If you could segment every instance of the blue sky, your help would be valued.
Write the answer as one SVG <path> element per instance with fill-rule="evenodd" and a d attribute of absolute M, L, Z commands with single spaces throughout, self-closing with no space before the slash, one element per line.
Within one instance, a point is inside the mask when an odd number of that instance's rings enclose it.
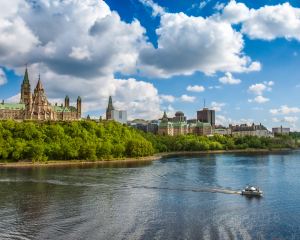
<path fill-rule="evenodd" d="M 262 123 L 268 127 L 284 125 L 300 131 L 300 106 L 299 102 L 300 78 L 300 1 L 220 1 L 210 0 L 202 1 L 133 0 L 108 0 L 104 2 L 96 0 L 70 1 L 35 1 L 13 0 L 1 7 L 0 14 L 0 81 L 0 96 L 7 101 L 17 101 L 25 63 L 27 62 L 33 87 L 40 72 L 48 96 L 51 102 L 60 102 L 67 93 L 74 101 L 79 94 L 83 98 L 85 113 L 97 117 L 104 114 L 108 96 L 112 95 L 117 108 L 129 110 L 129 117 L 150 119 L 159 117 L 164 109 L 171 115 L 178 110 L 183 111 L 190 118 L 195 118 L 197 110 L 203 108 L 204 98 L 208 107 L 214 108 L 217 112 L 217 122 L 226 125 L 230 123 Z"/>

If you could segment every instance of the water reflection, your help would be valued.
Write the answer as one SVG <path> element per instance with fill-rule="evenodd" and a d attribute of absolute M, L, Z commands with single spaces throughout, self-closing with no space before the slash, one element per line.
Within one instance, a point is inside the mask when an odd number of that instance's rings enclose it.
<path fill-rule="evenodd" d="M 300 215 L 295 213 L 300 212 L 300 195 L 298 191 L 300 185 L 298 178 L 300 172 L 299 151 L 290 154 L 252 155 L 229 154 L 174 157 L 152 162 L 126 163 L 99 165 L 92 165 L 88 167 L 79 166 L 66 168 L 0 169 L 0 239 L 166 239 L 270 239 L 274 238 L 285 239 L 299 238 Z M 236 194 L 234 192 L 248 183 L 258 184 L 266 193 L 262 199 L 250 198 Z"/>

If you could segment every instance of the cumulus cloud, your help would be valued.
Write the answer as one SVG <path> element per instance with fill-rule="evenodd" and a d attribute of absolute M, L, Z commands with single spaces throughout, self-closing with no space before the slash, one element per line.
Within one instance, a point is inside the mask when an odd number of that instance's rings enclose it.
<path fill-rule="evenodd" d="M 232 0 L 224 7 L 222 13 L 222 17 L 221 15 L 222 20 L 225 20 L 233 24 L 236 24 L 244 21 L 248 19 L 249 17 L 250 11 L 248 7 L 243 3 L 237 3 L 236 1 Z"/>
<path fill-rule="evenodd" d="M 265 103 L 271 100 L 267 98 L 260 95 L 258 97 L 257 95 L 254 99 L 250 99 L 247 101 L 251 103 L 254 102 L 259 103 L 260 104 Z"/>
<path fill-rule="evenodd" d="M 185 94 L 183 94 L 180 98 L 181 101 L 184 102 L 194 102 L 196 99 L 196 97 L 187 95 Z"/>
<path fill-rule="evenodd" d="M 3 69 L 1 67 L 0 70 L 0 86 L 5 84 L 7 81 L 6 75 Z"/>
<path fill-rule="evenodd" d="M 40 73 L 50 102 L 59 101 L 68 93 L 73 104 L 79 94 L 83 98 L 83 112 L 94 111 L 103 113 L 107 103 L 108 96 L 112 95 L 117 108 L 129 110 L 129 117 L 139 117 L 149 119 L 158 117 L 160 110 L 160 101 L 157 89 L 150 83 L 133 79 L 115 79 L 114 74 L 118 72 L 124 75 L 135 72 L 140 49 L 147 45 L 144 29 L 137 20 L 127 23 L 123 22 L 118 14 L 110 9 L 104 1 L 92 0 L 82 0 L 54 1 L 50 0 L 36 1 L 12 0 L 1 3 L 0 16 L 0 64 L 13 70 L 21 76 L 24 72 L 24 64 L 29 62 L 30 79 L 34 87 L 36 83 L 38 73 Z"/>
<path fill-rule="evenodd" d="M 176 98 L 174 96 L 170 95 L 166 95 L 162 94 L 161 96 L 160 94 L 160 98 L 162 102 L 167 102 L 171 103 L 175 101 Z"/>
<path fill-rule="evenodd" d="M 281 119 L 275 118 L 276 117 L 272 118 L 273 123 L 274 122 L 279 123 L 279 122 L 286 123 L 295 124 L 297 122 L 299 118 L 294 116 L 295 117 L 290 116 L 286 116 Z"/>
<path fill-rule="evenodd" d="M 170 77 L 176 75 L 190 75 L 197 71 L 201 71 L 208 75 L 211 75 L 218 71 L 239 72 L 243 72 L 256 71 L 260 70 L 260 63 L 254 62 L 242 52 L 244 46 L 244 42 L 241 34 L 232 28 L 230 24 L 226 22 L 218 21 L 212 18 L 208 18 L 188 16 L 183 13 L 165 13 L 161 18 L 160 26 L 156 31 L 158 38 L 158 48 L 150 45 L 140 51 L 140 69 L 143 73 L 151 76 L 164 77 Z"/>
<path fill-rule="evenodd" d="M 222 103 L 221 101 L 221 103 L 213 101 L 211 104 L 211 108 L 216 111 L 222 111 L 222 109 L 226 104 L 227 103 Z"/>
<path fill-rule="evenodd" d="M 196 92 L 201 92 L 205 91 L 205 87 L 204 87 L 200 85 L 195 85 L 191 86 L 193 85 L 188 85 L 186 89 L 187 91 Z"/>
<path fill-rule="evenodd" d="M 262 95 L 264 91 L 271 91 L 272 89 L 273 84 L 274 86 L 274 82 L 272 81 L 268 81 L 270 82 L 266 82 L 254 84 L 249 87 L 248 90 L 250 92 L 257 95 Z"/>
<path fill-rule="evenodd" d="M 243 3 L 237 3 L 236 1 L 232 0 L 225 7 L 222 12 L 221 19 L 229 22 L 235 24 L 242 23 L 241 32 L 248 35 L 251 39 L 257 39 L 272 40 L 276 38 L 280 38 L 293 39 L 300 40 L 300 8 L 296 8 L 290 5 L 290 3 L 285 3 L 272 6 L 267 5 L 258 9 L 250 9 Z"/>
<path fill-rule="evenodd" d="M 250 86 L 248 90 L 249 90 L 249 92 L 259 95 L 261 95 L 267 88 L 268 87 L 264 84 L 260 83 L 259 84 L 255 84 Z"/>
<path fill-rule="evenodd" d="M 243 118 L 239 119 L 233 119 L 224 115 L 222 115 L 218 114 L 217 116 L 216 114 L 216 124 L 219 125 L 228 126 L 230 124 L 234 125 L 245 124 L 251 125 L 254 121 L 253 119 L 247 119 Z"/>
<path fill-rule="evenodd" d="M 139 54 L 139 49 L 146 45 L 145 34 L 145 29 L 140 25 L 139 21 L 135 20 L 130 23 L 126 23 L 122 21 L 117 13 L 110 10 L 108 6 L 104 1 L 90 0 L 76 1 L 78 0 L 60 1 L 61 2 L 47 0 L 41 1 L 20 1 L 24 4 L 17 4 L 10 6 L 15 9 L 14 14 L 2 16 L 0 23 L 0 52 L 2 53 L 0 59 L 1 63 L 14 67 L 23 65 L 27 62 L 31 64 L 41 62 L 45 64 L 54 72 L 64 75 L 89 78 L 97 76 L 103 76 L 119 72 L 126 74 L 135 72 Z M 12 21 L 18 21 L 15 25 Z M 22 38 L 22 44 L 19 43 Z"/>
<path fill-rule="evenodd" d="M 90 59 L 90 53 L 88 49 L 87 50 L 87 46 L 83 47 L 72 47 L 72 50 L 70 54 L 68 55 L 71 57 L 78 60 Z"/>
<path fill-rule="evenodd" d="M 300 108 L 296 107 L 289 107 L 286 105 L 284 105 L 279 108 L 275 109 L 270 109 L 270 113 L 274 115 L 284 115 L 296 113 L 300 113 Z"/>
<path fill-rule="evenodd" d="M 5 102 L 11 103 L 15 103 L 20 101 L 21 94 L 19 93 L 17 94 L 6 99 L 5 98 Z"/>
<path fill-rule="evenodd" d="M 241 80 L 239 79 L 235 79 L 230 72 L 226 72 L 225 75 L 226 76 L 224 76 L 220 78 L 219 77 L 219 82 L 223 84 L 227 84 L 232 85 L 240 84 L 241 82 Z"/>

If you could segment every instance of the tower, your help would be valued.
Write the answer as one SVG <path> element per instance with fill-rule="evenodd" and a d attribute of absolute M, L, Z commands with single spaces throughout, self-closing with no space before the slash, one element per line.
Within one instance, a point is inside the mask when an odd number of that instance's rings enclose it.
<path fill-rule="evenodd" d="M 39 79 L 34 91 L 32 99 L 32 107 L 30 117 L 35 120 L 54 120 L 54 113 L 49 102 L 47 98 L 39 76 Z"/>
<path fill-rule="evenodd" d="M 112 112 L 114 109 L 112 101 L 112 97 L 110 96 L 109 95 L 109 100 L 107 109 L 106 110 L 106 120 L 108 120 L 112 119 Z"/>
<path fill-rule="evenodd" d="M 69 99 L 68 94 L 65 98 L 65 107 L 67 107 L 68 109 L 69 105 Z"/>
<path fill-rule="evenodd" d="M 25 106 L 29 105 L 29 104 L 31 100 L 31 88 L 29 80 L 28 72 L 27 67 L 26 67 L 24 76 L 23 81 L 21 85 L 21 94 L 20 103 L 25 104 Z"/>
<path fill-rule="evenodd" d="M 197 111 L 197 120 L 204 123 L 210 123 L 214 128 L 215 124 L 215 110 L 210 110 L 207 108 L 203 108 L 203 110 Z"/>
<path fill-rule="evenodd" d="M 165 110 L 162 118 L 162 121 L 167 122 L 168 122 L 168 118 L 166 112 Z"/>
<path fill-rule="evenodd" d="M 81 105 L 81 98 L 82 97 L 78 96 L 77 101 L 77 119 L 80 119 L 81 117 L 81 110 L 82 112 Z"/>

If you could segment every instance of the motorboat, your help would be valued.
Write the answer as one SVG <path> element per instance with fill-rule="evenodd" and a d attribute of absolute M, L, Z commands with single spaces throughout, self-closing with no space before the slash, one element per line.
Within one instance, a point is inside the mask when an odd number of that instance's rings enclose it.
<path fill-rule="evenodd" d="M 246 186 L 245 189 L 244 188 L 241 192 L 241 195 L 251 196 L 255 196 L 259 197 L 263 195 L 263 191 L 261 191 L 258 187 L 250 186 Z"/>

